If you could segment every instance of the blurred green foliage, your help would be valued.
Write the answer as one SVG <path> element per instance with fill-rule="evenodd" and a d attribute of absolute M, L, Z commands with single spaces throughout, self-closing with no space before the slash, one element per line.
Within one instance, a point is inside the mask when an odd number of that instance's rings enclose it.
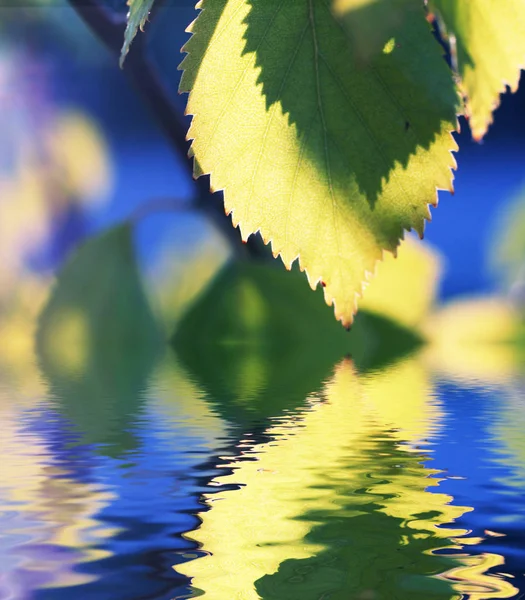
<path fill-rule="evenodd" d="M 298 405 L 311 393 L 319 389 L 330 374 L 334 364 L 348 354 L 360 371 L 378 369 L 386 364 L 416 349 L 423 342 L 419 335 L 381 316 L 362 311 L 348 333 L 333 318 L 332 312 L 325 304 L 321 290 L 311 291 L 297 271 L 288 273 L 283 268 L 240 262 L 227 265 L 182 318 L 173 338 L 173 345 L 181 362 L 207 392 L 210 400 L 228 420 L 247 422 L 261 420 Z"/>
<path fill-rule="evenodd" d="M 42 369 L 60 409 L 82 432 L 83 441 L 108 447 L 108 452 L 118 454 L 134 446 L 133 436 L 128 430 L 141 406 L 142 394 L 152 369 L 163 347 L 161 335 L 145 294 L 138 272 L 133 246 L 131 225 L 119 226 L 91 239 L 81 246 L 60 273 L 50 298 L 41 315 L 37 335 L 37 351 Z"/>

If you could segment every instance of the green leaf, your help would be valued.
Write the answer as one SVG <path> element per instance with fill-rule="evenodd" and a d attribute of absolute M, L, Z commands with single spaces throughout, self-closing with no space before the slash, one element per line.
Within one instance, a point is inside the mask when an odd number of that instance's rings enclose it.
<path fill-rule="evenodd" d="M 319 389 L 337 361 L 349 354 L 359 370 L 377 369 L 413 351 L 421 345 L 421 339 L 417 334 L 378 315 L 360 313 L 350 333 L 340 327 L 323 301 L 321 292 L 311 293 L 296 270 L 289 274 L 282 268 L 240 263 L 226 266 L 180 322 L 173 341 L 180 362 L 207 393 L 208 400 L 218 408 L 220 414 L 231 421 L 244 423 L 258 421 L 301 405 L 309 394 Z"/>
<path fill-rule="evenodd" d="M 115 455 L 136 445 L 128 426 L 142 405 L 142 394 L 156 359 L 162 347 L 162 340 L 140 280 L 135 259 L 130 226 L 124 225 L 110 230 L 97 237 L 91 239 L 81 246 L 59 275 L 51 296 L 40 317 L 37 335 L 37 351 L 43 372 L 57 401 L 57 409 L 82 432 L 84 442 L 104 445 Z"/>
<path fill-rule="evenodd" d="M 129 51 L 131 44 L 139 29 L 143 32 L 150 12 L 154 2 L 154 0 L 128 0 L 129 10 L 127 17 L 127 24 L 124 36 L 124 43 L 121 50 L 121 54 L 119 63 L 121 68 L 123 67 L 124 61 Z"/>
<path fill-rule="evenodd" d="M 521 0 L 432 0 L 433 7 L 439 14 L 452 42 L 453 61 L 460 76 L 460 86 L 466 100 L 466 114 L 469 118 L 471 130 L 474 138 L 480 140 L 492 122 L 492 113 L 500 103 L 499 95 L 509 86 L 512 92 L 516 91 L 519 83 L 521 68 L 525 66 L 525 3 Z"/>
<path fill-rule="evenodd" d="M 352 41 L 326 0 L 203 0 L 201 13 L 191 27 L 193 35 L 186 45 L 181 91 L 190 93 L 187 112 L 194 115 L 188 137 L 193 140 L 191 152 L 195 157 L 195 175 L 211 173 L 211 189 L 224 191 L 226 211 L 240 228 L 243 239 L 258 231 L 289 269 L 297 257 L 313 288 L 322 281 L 327 304 L 334 304 L 336 317 L 345 325 L 351 324 L 363 282 L 386 250 L 395 251 L 405 229 L 415 228 L 422 236 L 425 220 L 430 218 L 428 204 L 437 204 L 436 188 L 451 190 L 454 161 L 450 152 L 458 149 L 450 133 L 456 127 L 457 96 L 449 70 L 422 12 L 409 11 L 394 44 L 364 66 Z"/>

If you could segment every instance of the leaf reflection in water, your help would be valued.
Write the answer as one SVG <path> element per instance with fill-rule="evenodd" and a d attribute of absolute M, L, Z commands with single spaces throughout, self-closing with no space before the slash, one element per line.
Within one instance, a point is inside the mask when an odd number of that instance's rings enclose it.
<path fill-rule="evenodd" d="M 427 319 L 431 296 L 420 297 L 418 314 L 403 313 L 410 282 L 404 279 L 393 304 L 392 293 L 378 288 L 349 335 L 337 325 L 320 295 L 312 293 L 298 276 L 263 267 L 227 267 L 188 311 L 174 339 L 178 363 L 158 342 L 147 296 L 130 255 L 129 232 L 117 230 L 97 242 L 118 246 L 104 266 L 120 274 L 106 277 L 106 286 L 90 289 L 92 258 L 99 262 L 96 246 L 84 246 L 84 265 L 69 278 L 64 271 L 41 318 L 35 359 L 33 355 L 34 308 L 22 305 L 1 320 L 0 455 L 2 459 L 0 486 L 0 570 L 5 570 L 0 596 L 59 600 L 73 597 L 98 599 L 179 598 L 203 594 L 214 600 L 255 598 L 287 600 L 468 598 L 472 600 L 513 597 L 517 589 L 492 571 L 508 571 L 520 587 L 512 536 L 498 521 L 503 515 L 520 536 L 522 480 L 515 471 L 523 463 L 521 382 L 511 394 L 500 394 L 523 364 L 502 334 L 515 331 L 513 316 L 506 307 L 483 302 L 433 312 L 433 321 Z M 446 435 L 453 449 L 475 463 L 457 471 L 471 480 L 469 490 L 442 482 L 459 503 L 477 507 L 474 513 L 461 517 L 466 508 L 451 505 L 452 497 L 438 492 L 439 472 L 428 467 L 429 445 L 442 467 L 452 467 L 455 454 L 440 458 Z M 481 454 L 494 461 L 490 437 L 500 440 L 506 468 L 513 480 L 501 486 L 503 470 L 488 475 Z M 477 382 L 490 411 L 480 415 L 454 395 Z M 506 535 L 483 546 L 464 529 L 502 531 Z M 430 376 L 436 373 L 457 383 L 452 389 L 434 391 Z M 117 296 L 127 305 L 116 311 L 100 311 L 104 298 Z M 23 295 L 43 301 L 44 288 L 30 284 Z M 461 405 L 456 428 L 449 426 L 450 415 Z M 284 296 L 295 299 L 302 312 L 281 301 Z M 406 273 L 419 273 L 415 255 Z M 385 318 L 384 299 L 396 310 Z M 484 467 L 477 483 L 471 474 Z M 406 328 L 419 325 L 422 336 Z M 465 415 L 474 429 L 470 438 Z M 199 504 L 204 489 L 206 508 Z"/>
<path fill-rule="evenodd" d="M 209 553 L 200 559 L 177 566 L 178 571 L 192 578 L 195 593 L 217 600 L 246 599 L 305 600 L 361 598 L 382 599 L 460 598 L 464 592 L 471 598 L 511 598 L 517 591 L 509 582 L 484 572 L 495 564 L 493 555 L 469 556 L 459 550 L 478 541 L 452 523 L 470 508 L 451 505 L 452 497 L 431 490 L 439 485 L 438 472 L 425 466 L 424 438 L 439 426 L 440 410 L 424 371 L 416 359 L 407 359 L 378 373 L 359 376 L 349 358 L 342 360 L 320 394 L 309 398 L 307 406 L 294 417 L 280 417 L 266 431 L 268 441 L 252 445 L 230 460 L 231 474 L 216 478 L 215 484 L 227 488 L 205 496 L 209 509 L 201 514 L 202 525 L 190 535 Z"/>

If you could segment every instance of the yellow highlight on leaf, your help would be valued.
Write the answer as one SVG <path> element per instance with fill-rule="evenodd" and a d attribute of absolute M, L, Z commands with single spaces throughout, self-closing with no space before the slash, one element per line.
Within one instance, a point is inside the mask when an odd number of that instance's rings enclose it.
<path fill-rule="evenodd" d="M 385 45 L 383 49 L 383 53 L 388 54 L 389 54 L 394 50 L 395 46 L 395 38 L 391 38 Z"/>
<path fill-rule="evenodd" d="M 89 325 L 84 314 L 81 310 L 64 308 L 59 312 L 54 314 L 51 322 L 48 326 L 48 334 L 45 339 L 46 349 L 50 358 L 58 370 L 76 375 L 81 375 L 86 372 L 90 349 L 90 340 Z"/>

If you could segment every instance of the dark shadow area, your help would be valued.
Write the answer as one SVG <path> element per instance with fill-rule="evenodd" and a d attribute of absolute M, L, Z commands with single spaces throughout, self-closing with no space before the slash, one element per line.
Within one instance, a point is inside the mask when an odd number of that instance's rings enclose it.
<path fill-rule="evenodd" d="M 366 212 L 373 207 L 385 184 L 399 165 L 406 167 L 411 157 L 421 148 L 428 149 L 443 130 L 444 120 L 454 123 L 458 101 L 450 71 L 443 57 L 443 51 L 433 36 L 422 7 L 418 11 L 406 10 L 402 20 L 392 22 L 391 0 L 380 0 L 335 18 L 328 0 L 296 0 L 292 2 L 252 0 L 247 21 L 245 53 L 254 52 L 269 112 L 278 102 L 296 128 L 301 153 L 318 168 L 320 175 L 348 191 L 354 208 Z M 362 23 L 375 23 L 382 19 L 390 20 L 391 45 L 362 60 L 362 40 L 352 36 L 352 31 L 362 28 Z M 399 197 L 406 197 L 411 191 L 399 185 Z M 360 200 L 353 190 L 365 197 Z"/>
<path fill-rule="evenodd" d="M 130 227 L 122 226 L 91 239 L 79 249 L 61 272 L 50 299 L 40 318 L 37 340 L 37 351 L 42 372 L 49 385 L 51 396 L 56 399 L 56 409 L 79 430 L 81 443 L 96 444 L 101 453 L 117 456 L 136 447 L 136 441 L 131 430 L 143 403 L 142 393 L 162 348 L 161 337 L 140 280 L 135 259 Z"/>
<path fill-rule="evenodd" d="M 307 512 L 297 519 L 315 523 L 304 542 L 326 547 L 323 551 L 311 558 L 284 560 L 276 573 L 264 576 L 255 583 L 257 593 L 265 600 L 318 600 L 325 597 L 334 600 L 410 600 L 435 599 L 449 600 L 458 596 L 450 581 L 433 577 L 461 564 L 454 556 L 431 553 L 438 549 L 453 545 L 452 541 L 432 531 L 433 526 L 449 522 L 451 513 L 444 501 L 440 507 L 431 493 L 424 491 L 428 484 L 429 471 L 423 466 L 424 456 L 403 450 L 391 433 L 378 429 L 359 440 L 355 453 L 349 450 L 336 472 L 329 470 L 324 477 L 323 488 L 329 496 L 328 509 Z M 427 495 L 429 504 L 421 505 Z"/>
<path fill-rule="evenodd" d="M 208 399 L 223 417 L 234 423 L 249 424 L 261 423 L 272 417 L 301 406 L 309 395 L 319 390 L 325 379 L 331 375 L 334 364 L 347 354 L 360 371 L 377 369 L 415 350 L 423 342 L 416 334 L 380 316 L 360 312 L 350 333 L 333 318 L 333 310 L 325 304 L 321 288 L 312 292 L 299 271 L 247 263 L 234 263 L 226 266 L 185 315 L 174 335 L 173 346 L 181 363 L 206 393 Z"/>

